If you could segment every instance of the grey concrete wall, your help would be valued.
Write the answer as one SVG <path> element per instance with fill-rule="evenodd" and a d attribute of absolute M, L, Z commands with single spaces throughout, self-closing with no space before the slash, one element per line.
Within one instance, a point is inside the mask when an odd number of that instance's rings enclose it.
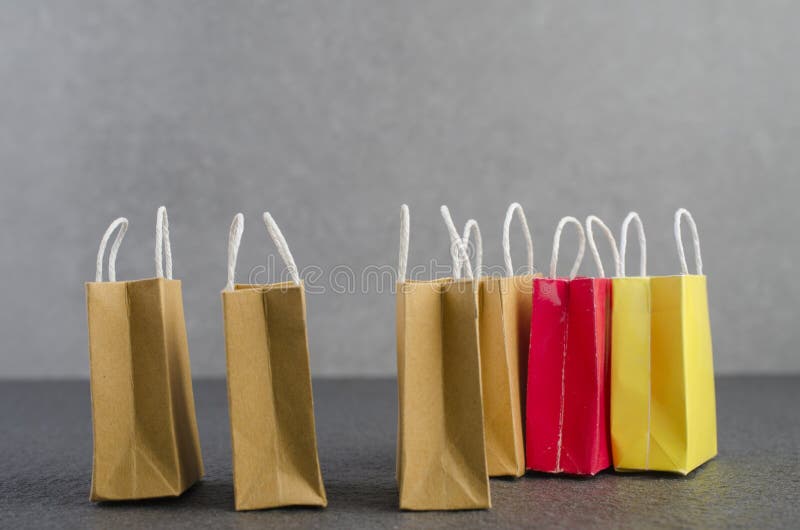
<path fill-rule="evenodd" d="M 259 217 L 268 208 L 281 225 L 300 266 L 315 265 L 327 273 L 340 264 L 358 272 L 370 265 L 396 265 L 399 203 L 411 205 L 411 265 L 448 258 L 447 238 L 437 208 L 447 202 L 459 224 L 471 216 L 482 222 L 488 265 L 501 264 L 500 233 L 504 209 L 511 200 L 525 205 L 537 244 L 537 267 L 548 266 L 553 228 L 561 215 L 597 213 L 617 229 L 627 210 L 638 209 L 647 225 L 651 272 L 662 275 L 679 271 L 672 235 L 672 211 L 681 205 L 692 209 L 699 224 L 709 285 L 716 368 L 721 372 L 798 372 L 798 310 L 800 287 L 793 273 L 800 258 L 796 231 L 800 132 L 799 5 L 793 2 L 699 1 L 632 2 L 496 1 L 372 2 L 139 1 L 0 1 L 0 337 L 0 377 L 84 376 L 88 370 L 83 282 L 92 279 L 98 240 L 113 217 L 126 215 L 132 223 L 119 256 L 118 273 L 123 280 L 152 276 L 155 209 L 162 204 L 169 206 L 176 275 L 182 278 L 194 374 L 202 376 L 224 374 L 224 350 L 219 293 L 225 282 L 226 238 L 231 217 L 239 210 L 248 216 L 239 266 L 240 275 L 266 262 L 272 248 Z M 391 374 L 395 372 L 394 299 L 389 292 L 341 293 L 328 290 L 307 299 L 314 374 Z M 574 236 L 566 236 L 563 249 L 568 260 Z M 515 231 L 515 259 L 525 255 Z M 594 271 L 588 259 L 581 271 Z"/>

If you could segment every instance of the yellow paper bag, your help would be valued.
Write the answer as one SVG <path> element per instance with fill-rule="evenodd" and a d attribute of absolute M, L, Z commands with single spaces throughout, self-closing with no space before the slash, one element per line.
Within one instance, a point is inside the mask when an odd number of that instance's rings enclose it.
<path fill-rule="evenodd" d="M 228 395 L 233 455 L 235 510 L 250 510 L 293 505 L 326 506 L 327 502 L 318 458 L 306 326 L 305 290 L 286 241 L 269 213 L 264 213 L 264 222 L 288 269 L 293 281 L 266 285 L 240 285 L 234 283 L 234 272 L 244 221 L 242 214 L 237 214 L 231 226 L 228 257 L 228 281 L 222 297 L 227 358 Z"/>
<path fill-rule="evenodd" d="M 533 245 L 524 211 L 517 202 L 508 207 L 504 223 L 502 243 L 507 277 L 482 277 L 482 238 L 478 223 L 471 219 L 465 225 L 462 241 L 465 248 L 469 246 L 471 233 L 475 233 L 475 278 L 479 280 L 478 309 L 484 420 L 488 472 L 490 476 L 523 476 L 525 471 L 523 424 L 525 396 L 524 392 L 530 336 L 533 272 Z M 516 212 L 521 223 L 527 244 L 527 268 L 524 274 L 515 275 L 510 253 L 510 225 Z M 465 255 L 453 267 L 465 266 L 471 273 L 471 265 Z M 447 229 L 454 233 L 455 227 L 450 225 Z"/>
<path fill-rule="evenodd" d="M 406 269 L 408 250 L 408 208 L 402 205 L 400 257 L 397 290 L 397 347 L 399 410 L 398 421 L 397 476 L 401 510 L 448 510 L 489 508 L 491 504 L 486 463 L 482 409 L 476 285 L 471 278 L 463 280 L 456 277 L 430 281 L 406 281 Z"/>
<path fill-rule="evenodd" d="M 675 472 L 685 475 L 717 454 L 716 416 L 712 346 L 707 301 L 706 278 L 703 274 L 699 240 L 695 223 L 688 211 L 681 209 L 675 213 L 674 229 L 682 270 L 680 276 L 650 277 L 646 276 L 646 251 L 644 231 L 638 215 L 633 211 L 623 222 L 620 253 L 621 273 L 613 282 L 611 390 L 611 432 L 614 467 L 621 471 L 645 470 Z M 641 276 L 636 278 L 623 277 L 628 225 L 633 220 L 637 220 L 641 255 Z M 697 274 L 689 275 L 681 238 L 681 219 L 686 216 L 693 236 Z"/>
<path fill-rule="evenodd" d="M 92 481 L 90 499 L 94 501 L 127 500 L 180 495 L 204 474 L 195 413 L 180 280 L 172 280 L 172 262 L 166 209 L 158 210 L 156 245 L 156 278 L 135 281 L 117 282 L 115 275 L 116 256 L 128 225 L 126 218 L 115 219 L 102 238 L 97 259 L 96 281 L 86 283 L 93 431 L 94 435 Z M 120 227 L 109 254 L 108 281 L 102 281 L 103 257 L 109 237 Z M 166 260 L 166 279 L 162 263 L 162 241 Z"/>

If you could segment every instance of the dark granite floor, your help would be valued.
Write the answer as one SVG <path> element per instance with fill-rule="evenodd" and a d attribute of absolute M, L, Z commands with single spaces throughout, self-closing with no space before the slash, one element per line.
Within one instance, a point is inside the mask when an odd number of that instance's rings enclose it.
<path fill-rule="evenodd" d="M 298 508 L 240 513 L 233 511 L 229 431 L 224 381 L 198 381 L 195 387 L 200 434 L 207 476 L 179 499 L 96 505 L 88 501 L 91 459 L 91 432 L 89 390 L 87 382 L 0 382 L 0 526 L 5 528 L 42 527 L 93 528 L 271 528 L 466 528 L 483 526 L 505 528 L 562 526 L 568 528 L 603 527 L 798 527 L 800 519 L 800 377 L 719 378 L 718 384 L 719 457 L 687 477 L 645 474 L 623 475 L 607 472 L 589 479 L 529 475 L 519 480 L 492 480 L 492 511 L 410 513 L 398 512 L 395 480 L 396 386 L 393 380 L 317 380 L 314 387 L 321 463 L 330 505 L 326 510 Z"/>

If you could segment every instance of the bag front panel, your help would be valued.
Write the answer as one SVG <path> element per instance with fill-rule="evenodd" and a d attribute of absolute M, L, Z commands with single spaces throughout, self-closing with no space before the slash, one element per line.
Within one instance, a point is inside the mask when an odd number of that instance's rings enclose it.
<path fill-rule="evenodd" d="M 164 279 L 150 279 L 127 282 L 129 319 L 135 418 L 134 446 L 137 488 L 141 497 L 151 497 L 169 495 L 179 495 L 182 491 L 175 428 L 173 423 L 174 407 L 170 385 L 169 358 L 166 336 L 164 294 Z"/>
<path fill-rule="evenodd" d="M 162 280 L 165 337 L 173 415 L 173 427 L 175 432 L 180 470 L 180 487 L 183 491 L 202 477 L 204 472 L 195 409 L 189 352 L 183 305 L 181 282 L 177 280 Z"/>
<path fill-rule="evenodd" d="M 234 490 L 235 505 L 237 510 L 255 509 L 268 506 L 266 496 L 274 503 L 276 493 L 279 489 L 279 476 L 277 467 L 280 449 L 276 425 L 273 380 L 270 367 L 266 316 L 263 295 L 258 289 L 222 292 L 226 348 L 228 401 L 232 443 Z"/>
<path fill-rule="evenodd" d="M 483 394 L 483 408 L 486 444 L 486 457 L 489 476 L 514 476 L 518 474 L 518 462 L 516 458 L 515 436 L 516 432 L 515 418 L 519 420 L 518 403 L 514 404 L 512 400 L 513 387 L 517 385 L 517 364 L 513 359 L 516 355 L 516 337 L 507 337 L 504 319 L 503 302 L 499 278 L 484 278 L 480 280 L 479 295 L 479 324 L 481 371 Z"/>
<path fill-rule="evenodd" d="M 479 329 L 478 324 L 478 286 L 471 280 L 461 280 L 443 286 L 442 303 L 442 346 L 444 366 L 445 412 L 448 441 L 445 463 L 450 478 L 446 490 L 451 502 L 461 508 L 487 508 L 491 506 L 486 456 L 485 435 L 483 411 Z"/>
<path fill-rule="evenodd" d="M 562 406 L 564 402 L 565 381 L 563 377 L 566 360 L 566 347 L 569 299 L 569 280 L 563 279 L 537 278 L 533 280 L 533 294 L 527 392 L 526 423 L 526 465 L 528 469 L 553 473 L 560 472 L 560 459 L 564 413 Z"/>
<path fill-rule="evenodd" d="M 717 455 L 716 407 L 712 341 L 709 318 L 706 277 L 697 275 L 683 275 L 684 349 L 687 382 L 686 386 L 687 424 L 687 471 L 691 470 Z"/>
<path fill-rule="evenodd" d="M 506 355 L 509 371 L 512 424 L 514 428 L 514 476 L 522 476 L 525 471 L 525 443 L 524 439 L 525 423 L 525 389 L 527 382 L 527 367 L 530 343 L 531 312 L 534 275 L 505 277 L 498 280 L 502 301 L 503 325 L 506 345 Z"/>
<path fill-rule="evenodd" d="M 398 286 L 398 306 L 403 312 L 399 317 L 398 361 L 401 365 L 399 454 L 398 473 L 401 509 L 416 510 L 442 510 L 486 508 L 490 506 L 482 411 L 477 306 L 477 294 L 470 282 L 453 283 L 450 279 L 431 282 L 407 282 Z"/>
<path fill-rule="evenodd" d="M 650 413 L 651 403 L 650 391 L 651 323 L 650 280 L 646 277 L 613 278 L 611 375 L 610 392 L 610 420 L 613 458 L 615 469 L 646 470 L 649 465 Z"/>
<path fill-rule="evenodd" d="M 606 367 L 607 307 L 609 300 L 608 279 L 576 278 L 569 282 L 569 300 L 567 330 L 567 346 L 563 377 L 564 381 L 563 428 L 559 467 L 562 472 L 581 475 L 592 475 L 607 467 L 610 461 L 608 442 L 607 420 Z"/>
<path fill-rule="evenodd" d="M 228 371 L 228 388 L 234 461 L 235 502 L 237 511 L 293 505 L 309 505 L 324 506 L 326 502 L 317 453 L 307 343 L 305 339 L 305 311 L 301 287 L 268 291 L 258 287 L 238 286 L 236 291 L 223 293 Z"/>
<path fill-rule="evenodd" d="M 441 289 L 437 282 L 407 282 L 398 285 L 398 308 L 402 311 L 398 316 L 399 405 L 398 460 L 398 481 L 401 509 L 432 509 L 443 506 L 446 502 L 441 493 L 445 479 L 440 457 L 445 451 L 446 443 L 442 334 L 442 302 Z"/>
<path fill-rule="evenodd" d="M 92 481 L 90 498 L 94 501 L 128 499 L 134 498 L 134 433 L 135 423 L 132 381 L 132 364 L 126 287 L 123 282 L 95 282 L 86 284 L 93 437 L 93 454 Z"/>
<path fill-rule="evenodd" d="M 403 411 L 405 379 L 404 373 L 405 363 L 405 352 L 406 348 L 405 344 L 406 310 L 406 297 L 402 283 L 396 283 L 396 301 L 395 305 L 396 313 L 396 350 L 398 404 L 397 413 L 397 431 L 396 448 L 395 477 L 399 486 L 403 481 L 401 459 L 403 440 L 402 433 L 405 432 Z"/>
<path fill-rule="evenodd" d="M 652 330 L 651 343 L 651 429 L 650 433 L 649 470 L 686 473 L 687 441 L 686 390 L 686 373 L 684 363 L 683 340 L 683 300 L 682 285 L 683 281 L 681 276 L 651 277 Z"/>
<path fill-rule="evenodd" d="M 291 504 L 326 506 L 327 502 L 318 457 L 307 331 L 304 287 L 300 285 L 279 285 L 268 288 L 264 294 L 266 309 L 270 364 L 277 426 L 280 438 L 281 459 L 278 464 L 281 475 L 282 505 Z"/>

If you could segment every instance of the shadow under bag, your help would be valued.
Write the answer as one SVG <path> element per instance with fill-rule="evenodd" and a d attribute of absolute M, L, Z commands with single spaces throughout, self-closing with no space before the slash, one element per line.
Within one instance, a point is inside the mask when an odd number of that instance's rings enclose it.
<path fill-rule="evenodd" d="M 134 281 L 117 282 L 115 278 L 116 255 L 129 223 L 123 217 L 114 221 L 104 235 L 98 252 L 96 281 L 86 283 L 94 444 L 91 495 L 93 501 L 127 500 L 180 495 L 204 474 L 196 420 L 180 280 L 172 280 L 172 268 L 166 209 L 158 210 L 156 245 L 157 278 Z M 102 261 L 107 241 L 118 226 L 119 230 L 109 255 L 109 282 L 102 281 Z M 166 279 L 162 263 L 162 240 L 166 257 Z"/>
<path fill-rule="evenodd" d="M 294 505 L 327 506 L 327 501 L 318 458 L 306 325 L 305 291 L 286 241 L 269 213 L 264 213 L 264 222 L 290 273 L 292 281 L 263 285 L 243 285 L 234 283 L 234 274 L 244 221 L 242 214 L 237 214 L 231 226 L 228 251 L 228 281 L 222 295 L 226 347 L 228 396 L 232 440 L 235 510 L 250 510 Z"/>
<path fill-rule="evenodd" d="M 448 278 L 430 281 L 405 281 L 408 250 L 408 209 L 402 205 L 400 259 L 397 288 L 397 343 L 399 414 L 397 458 L 397 476 L 401 510 L 439 510 L 484 509 L 491 506 L 485 451 L 477 313 L 477 289 L 473 279 Z"/>

